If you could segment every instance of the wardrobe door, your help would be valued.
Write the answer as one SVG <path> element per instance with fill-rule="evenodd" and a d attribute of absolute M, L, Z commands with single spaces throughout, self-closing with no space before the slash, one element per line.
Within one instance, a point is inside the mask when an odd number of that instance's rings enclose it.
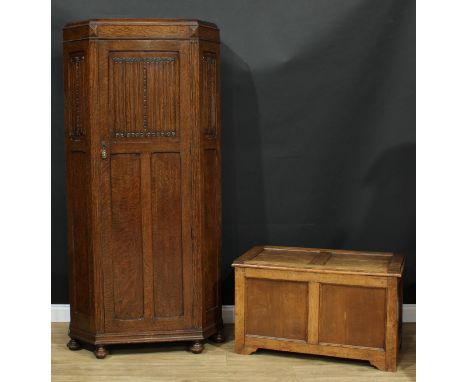
<path fill-rule="evenodd" d="M 189 110 L 190 105 L 189 48 L 187 42 L 175 41 L 105 41 L 99 42 L 99 77 L 101 120 L 101 170 L 102 196 L 101 200 L 103 244 L 102 266 L 104 283 L 105 331 L 160 331 L 190 328 L 193 298 L 191 232 L 190 184 L 191 178 L 190 144 L 191 130 Z"/>

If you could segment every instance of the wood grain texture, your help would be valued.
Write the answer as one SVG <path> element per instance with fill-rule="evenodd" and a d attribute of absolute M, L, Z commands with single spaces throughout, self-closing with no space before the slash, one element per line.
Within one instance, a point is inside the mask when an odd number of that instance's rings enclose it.
<path fill-rule="evenodd" d="M 217 150 L 209 149 L 204 152 L 203 164 L 204 170 L 204 221 L 204 235 L 207 237 L 214 236 L 217 240 L 204 240 L 204 249 L 205 255 L 203 267 L 204 273 L 205 290 L 204 300 L 206 304 L 207 310 L 216 308 L 219 300 L 218 290 L 219 270 L 218 255 L 220 250 L 219 246 L 220 238 L 220 215 L 219 217 L 220 199 L 219 179 L 220 171 Z"/>
<path fill-rule="evenodd" d="M 87 66 L 85 60 L 89 59 L 84 51 L 78 51 L 70 54 L 65 64 L 67 68 L 65 80 L 67 89 L 70 90 L 68 99 L 66 99 L 68 112 L 66 116 L 69 128 L 68 135 L 72 140 L 81 140 L 86 134 L 86 118 L 88 114 L 88 95 L 87 97 L 88 90 L 86 82 L 87 80 Z"/>
<path fill-rule="evenodd" d="M 215 52 L 206 50 L 202 52 L 201 73 L 201 97 L 202 101 L 201 114 L 204 137 L 210 139 L 216 138 L 218 126 L 218 118 L 217 114 L 218 112 L 217 102 L 218 96 L 217 91 L 218 87 L 217 62 L 217 56 Z"/>
<path fill-rule="evenodd" d="M 70 337 L 83 343 L 98 345 L 168 341 L 203 340 L 217 333 L 222 329 L 219 276 L 221 239 L 220 137 L 218 133 L 206 148 L 203 143 L 205 129 L 201 123 L 205 108 L 209 107 L 210 123 L 220 132 L 219 93 L 219 59 L 218 28 L 213 24 L 194 20 L 156 19 L 97 19 L 68 24 L 64 29 L 65 118 L 68 180 L 70 273 L 71 312 Z M 207 44 L 215 62 L 204 78 L 205 83 L 211 84 L 204 93 L 210 100 L 209 105 L 200 98 L 201 90 L 200 70 L 205 49 Z"/>
<path fill-rule="evenodd" d="M 71 316 L 73 323 L 87 330 L 95 329 L 95 316 L 94 304 L 96 292 L 93 281 L 96 273 L 94 268 L 92 239 L 94 226 L 92 209 L 93 203 L 91 188 L 93 181 L 93 170 L 90 152 L 90 122 L 91 100 L 90 91 L 86 85 L 92 80 L 92 70 L 88 67 L 93 57 L 93 53 L 88 44 L 81 42 L 76 42 L 64 47 L 64 81 L 65 97 L 64 101 L 65 142 L 67 166 L 67 226 L 69 266 L 69 295 L 71 306 Z"/>
<path fill-rule="evenodd" d="M 145 19 L 94 19 L 69 23 L 64 27 L 63 34 L 64 41 L 75 41 L 89 39 L 172 39 L 189 39 L 219 42 L 219 31 L 216 25 L 212 23 L 204 21 L 188 19 Z"/>
<path fill-rule="evenodd" d="M 321 288 L 320 312 L 319 321 L 319 343 L 338 344 L 384 349 L 385 344 L 386 298 L 386 290 L 382 288 L 373 288 L 337 285 L 328 285 L 324 284 Z"/>
<path fill-rule="evenodd" d="M 143 277 L 143 270 L 141 196 L 140 184 L 141 180 L 140 155 L 136 154 L 117 154 L 111 156 L 111 199 L 112 213 L 111 244 L 112 270 L 111 275 L 113 282 L 113 296 L 114 308 L 112 313 L 115 318 L 124 320 L 137 319 L 142 319 L 144 314 Z"/>
<path fill-rule="evenodd" d="M 401 321 L 401 302 L 398 297 L 401 293 L 401 278 L 403 270 L 404 258 L 399 257 L 395 262 L 391 253 L 360 253 L 353 251 L 341 251 L 279 247 L 255 247 L 234 262 L 236 277 L 236 353 L 249 354 L 260 348 L 367 360 L 377 368 L 387 371 L 396 371 L 399 341 L 398 329 Z M 388 264 L 402 264 L 398 268 L 399 275 L 387 275 Z"/>
<path fill-rule="evenodd" d="M 173 61 L 164 61 L 157 63 L 147 64 L 146 74 L 147 92 L 146 99 L 147 129 L 158 132 L 163 136 L 177 136 L 180 134 L 179 127 L 179 119 L 180 113 L 179 109 L 180 73 L 179 60 L 178 53 L 166 53 L 157 58 L 170 59 Z M 160 86 L 163 82 L 167 86 Z"/>
<path fill-rule="evenodd" d="M 221 260 L 217 253 L 221 253 L 221 137 L 219 133 L 220 129 L 220 82 L 219 45 L 215 43 L 201 40 L 197 43 L 198 93 L 193 95 L 198 97 L 200 103 L 199 116 L 199 128 L 197 134 L 197 140 L 199 144 L 196 149 L 200 154 L 203 177 L 201 181 L 202 209 L 204 218 L 202 222 L 203 251 L 205 255 L 203 267 L 205 271 L 204 278 L 206 284 L 203 297 L 206 308 L 203 319 L 205 323 L 215 320 L 221 323 L 220 311 L 220 284 L 216 280 L 220 278 Z"/>
<path fill-rule="evenodd" d="M 179 153 L 154 153 L 152 157 L 151 167 L 152 171 L 152 194 L 153 260 L 154 300 L 154 318 L 176 318 L 184 315 L 184 296 L 182 244 L 182 223 L 181 186 L 181 162 Z"/>
<path fill-rule="evenodd" d="M 235 307 L 236 305 L 235 314 L 235 333 L 236 341 L 235 346 L 236 352 L 241 353 L 244 347 L 245 341 L 245 306 L 246 302 L 245 295 L 245 270 L 240 268 L 235 268 Z"/>
<path fill-rule="evenodd" d="M 386 370 L 392 371 L 396 371 L 397 367 L 398 350 L 399 346 L 398 341 L 399 340 L 398 333 L 398 328 L 399 324 L 398 319 L 398 282 L 396 278 L 389 279 L 389 285 L 387 290 L 386 325 L 386 339 L 385 343 L 386 351 Z"/>
<path fill-rule="evenodd" d="M 310 344 L 317 344 L 319 341 L 319 326 L 320 292 L 321 287 L 320 283 L 314 282 L 308 282 L 308 319 L 307 342 Z"/>
<path fill-rule="evenodd" d="M 179 76 L 180 72 L 178 52 L 155 52 L 119 51 L 109 53 L 109 74 L 110 80 L 109 95 L 112 111 L 112 138 L 128 140 L 154 139 L 174 137 L 179 136 Z"/>
<path fill-rule="evenodd" d="M 308 316 L 307 308 L 308 290 L 308 284 L 303 282 L 285 281 L 281 281 L 262 279 L 247 278 L 245 297 L 246 301 L 245 312 L 245 335 L 251 335 L 307 341 Z"/>
<path fill-rule="evenodd" d="M 381 350 L 377 351 L 369 348 L 341 347 L 329 344 L 319 344 L 321 345 L 310 344 L 300 341 L 287 341 L 276 338 L 261 338 L 247 335 L 245 343 L 247 347 L 262 348 L 290 352 L 294 352 L 327 356 L 343 358 L 349 358 L 363 360 L 368 360 L 373 364 L 382 365 L 382 370 L 385 370 L 385 353 Z"/>
<path fill-rule="evenodd" d="M 272 279 L 279 279 L 293 281 L 312 281 L 320 283 L 324 283 L 342 285 L 350 285 L 372 287 L 387 287 L 388 281 L 386 277 L 366 276 L 368 275 L 346 274 L 323 273 L 313 272 L 302 272 L 297 269 L 294 271 L 285 271 L 277 269 L 249 268 L 245 268 L 246 277 L 252 277 Z"/>
<path fill-rule="evenodd" d="M 251 356 L 237 354 L 234 350 L 234 325 L 226 325 L 226 342 L 220 345 L 207 342 L 202 357 L 190 353 L 183 343 L 164 343 L 143 345 L 120 345 L 108 346 L 110 353 L 103 362 L 98 361 L 91 352 L 84 350 L 70 352 L 66 346 L 68 325 L 64 323 L 52 323 L 51 356 L 52 382 L 103 382 L 112 381 L 125 382 L 144 381 L 148 382 L 154 380 L 167 382 L 196 381 L 216 382 L 223 381 L 270 382 L 275 381 L 290 382 L 358 382 L 369 381 L 392 382 L 416 382 L 416 324 L 403 324 L 403 346 L 400 354 L 397 371 L 393 373 L 384 373 L 372 367 L 365 361 L 268 350 L 259 350 Z"/>
<path fill-rule="evenodd" d="M 90 290 L 89 286 L 90 282 L 90 275 L 89 262 L 90 258 L 89 251 L 89 198 L 87 182 L 89 175 L 87 160 L 85 153 L 77 151 L 71 153 L 69 157 L 70 165 L 70 187 L 73 193 L 80 193 L 84 196 L 80 198 L 74 198 L 70 201 L 71 213 L 73 217 L 71 228 L 72 254 L 71 252 L 72 272 L 71 279 L 75 286 L 72 290 L 73 291 L 72 300 L 75 312 L 87 315 L 90 315 L 90 307 L 89 296 Z"/>
<path fill-rule="evenodd" d="M 263 246 L 255 249 L 256 254 L 254 256 L 250 251 L 245 254 L 234 261 L 233 265 L 245 267 L 290 270 L 299 270 L 305 272 L 331 273 L 342 274 L 355 274 L 381 276 L 390 276 L 401 277 L 404 266 L 404 256 L 386 252 L 371 252 L 327 249 L 271 246 Z"/>

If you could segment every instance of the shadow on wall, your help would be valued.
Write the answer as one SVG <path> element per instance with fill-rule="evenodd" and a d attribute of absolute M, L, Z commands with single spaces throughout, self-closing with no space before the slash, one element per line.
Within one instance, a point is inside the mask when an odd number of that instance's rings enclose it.
<path fill-rule="evenodd" d="M 365 242 L 371 246 L 385 246 L 389 250 L 402 253 L 406 256 L 404 291 L 404 303 L 416 303 L 414 299 L 416 286 L 415 282 L 416 278 L 415 272 L 416 264 L 416 214 L 416 182 L 416 143 L 405 143 L 393 147 L 383 152 L 371 166 L 365 177 L 365 185 L 371 189 L 371 197 L 360 230 L 361 237 L 356 237 L 359 242 Z"/>
<path fill-rule="evenodd" d="M 67 245 L 66 192 L 66 181 L 65 148 L 64 113 L 63 94 L 64 90 L 63 81 L 63 60 L 61 43 L 62 25 L 61 21 L 53 21 L 52 30 L 51 84 L 51 201 L 51 248 L 52 252 L 51 263 L 51 286 L 52 302 L 57 303 L 68 303 L 68 268 Z"/>
<path fill-rule="evenodd" d="M 240 57 L 225 44 L 221 43 L 221 79 L 222 145 L 222 212 L 223 216 L 222 233 L 222 295 L 223 304 L 233 304 L 234 288 L 234 274 L 231 265 L 232 261 L 254 245 L 267 242 L 265 220 L 263 171 L 262 166 L 260 132 L 257 93 L 250 68 Z"/>
<path fill-rule="evenodd" d="M 310 166 L 320 172 L 321 176 L 314 175 L 316 186 L 308 196 L 309 205 L 305 207 L 307 211 L 298 242 L 300 245 L 333 248 L 398 252 L 406 256 L 404 303 L 415 303 L 416 233 L 415 201 L 416 149 L 414 142 L 406 142 L 384 149 L 372 160 L 370 155 L 363 158 L 366 162 L 365 166 L 359 167 L 355 157 L 341 156 L 331 165 L 325 160 L 319 161 L 321 169 Z M 324 177 L 327 172 L 334 175 L 328 178 Z M 322 176 L 327 181 L 320 181 Z"/>
<path fill-rule="evenodd" d="M 337 192 L 331 195 L 331 200 L 327 200 L 325 205 L 330 205 L 333 201 L 341 206 L 335 218 L 338 222 L 328 244 L 335 248 L 343 248 L 364 250 L 388 251 L 401 253 L 406 256 L 404 291 L 404 303 L 415 303 L 416 233 L 416 198 L 416 147 L 414 142 L 395 145 L 383 151 L 369 165 L 358 182 L 347 185 L 344 193 Z M 346 218 L 341 217 L 346 214 Z"/>

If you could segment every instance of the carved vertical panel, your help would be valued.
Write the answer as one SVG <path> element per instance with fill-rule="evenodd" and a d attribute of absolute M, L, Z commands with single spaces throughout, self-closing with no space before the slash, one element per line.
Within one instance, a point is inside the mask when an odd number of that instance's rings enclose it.
<path fill-rule="evenodd" d="M 112 112 L 112 137 L 119 139 L 149 138 L 160 137 L 175 137 L 179 128 L 179 62 L 177 53 L 166 52 L 157 54 L 153 52 L 121 52 L 111 54 L 109 59 L 110 73 L 109 98 Z"/>
<path fill-rule="evenodd" d="M 201 88 L 202 100 L 201 112 L 201 116 L 203 133 L 206 138 L 215 138 L 217 135 L 217 122 L 218 118 L 217 101 L 218 96 L 217 91 L 218 86 L 217 81 L 218 77 L 217 72 L 217 63 L 216 54 L 209 52 L 204 52 L 202 58 Z"/>
<path fill-rule="evenodd" d="M 111 109 L 113 113 L 114 121 L 112 126 L 115 131 L 119 131 L 125 133 L 134 133 L 143 129 L 144 105 L 144 90 L 145 82 L 144 77 L 145 67 L 145 63 L 141 61 L 124 61 L 116 57 L 112 60 L 111 93 L 114 105 Z"/>
<path fill-rule="evenodd" d="M 182 204 L 181 181 L 181 158 L 179 153 L 154 153 L 151 160 L 151 167 L 153 238 L 153 270 L 154 292 L 154 318 L 171 318 L 180 317 L 184 315 L 183 271 L 184 267 L 182 253 Z"/>
<path fill-rule="evenodd" d="M 142 319 L 144 314 L 143 265 L 141 200 L 140 189 L 141 171 L 139 154 L 112 154 L 111 159 L 111 245 L 114 316 L 118 319 Z"/>
<path fill-rule="evenodd" d="M 179 64 L 175 57 L 165 57 L 168 59 L 172 58 L 172 61 L 165 61 L 161 64 L 149 66 L 147 73 L 147 102 L 148 106 L 147 115 L 147 122 L 149 127 L 152 128 L 156 135 L 166 136 L 175 136 L 178 129 L 178 122 L 179 114 L 178 109 L 179 101 Z"/>
<path fill-rule="evenodd" d="M 71 139 L 77 140 L 85 136 L 85 121 L 86 111 L 85 109 L 87 100 L 86 99 L 86 92 L 87 86 L 85 82 L 86 75 L 85 58 L 83 51 L 69 56 L 68 66 L 68 70 L 69 108 L 68 106 L 69 114 L 69 130 L 68 134 Z"/>

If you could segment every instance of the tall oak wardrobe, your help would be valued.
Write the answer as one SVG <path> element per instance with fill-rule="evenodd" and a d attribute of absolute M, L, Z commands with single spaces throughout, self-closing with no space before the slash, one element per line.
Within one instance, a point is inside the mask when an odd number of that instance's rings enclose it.
<path fill-rule="evenodd" d="M 190 350 L 195 353 L 203 352 L 203 340 L 209 337 L 223 342 L 220 294 L 221 199 L 220 190 L 219 30 L 214 24 L 193 20 L 163 19 L 98 19 L 67 24 L 64 28 L 64 60 L 69 269 L 71 317 L 68 348 L 78 350 L 82 341 L 94 345 L 96 358 L 105 358 L 110 344 L 168 341 L 193 341 Z"/>

